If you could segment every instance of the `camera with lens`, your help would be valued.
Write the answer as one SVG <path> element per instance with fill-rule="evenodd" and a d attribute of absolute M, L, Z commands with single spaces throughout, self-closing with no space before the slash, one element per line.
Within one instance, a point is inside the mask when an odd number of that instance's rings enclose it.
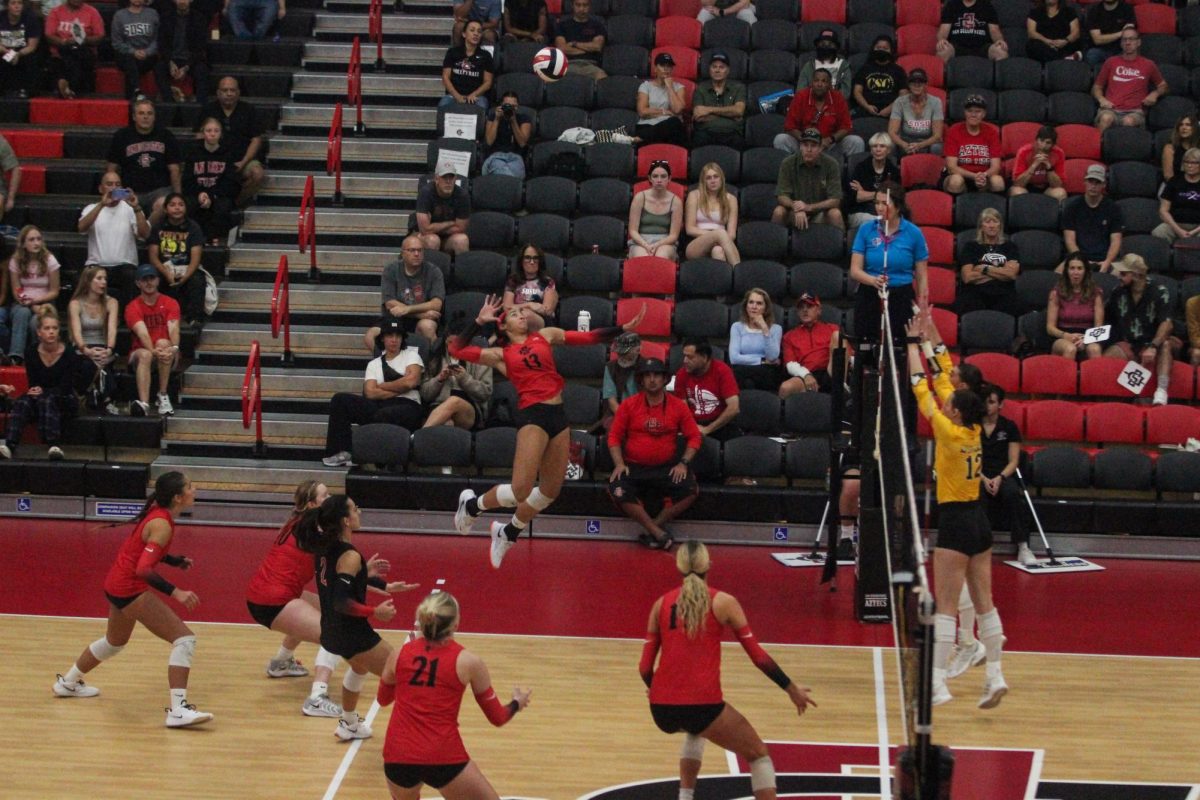
<path fill-rule="evenodd" d="M 501 112 L 506 116 L 512 116 L 516 110 L 516 105 L 509 103 L 505 103 L 501 105 Z"/>

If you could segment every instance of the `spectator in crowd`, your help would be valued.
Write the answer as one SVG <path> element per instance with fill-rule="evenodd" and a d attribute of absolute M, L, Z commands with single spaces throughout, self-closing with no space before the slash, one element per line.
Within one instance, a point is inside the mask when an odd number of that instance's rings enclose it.
<path fill-rule="evenodd" d="M 1122 32 L 1127 28 L 1136 29 L 1136 18 L 1132 7 L 1123 0 L 1103 0 L 1089 7 L 1085 23 L 1090 42 L 1085 56 L 1088 63 L 1094 66 L 1099 66 L 1112 56 L 1119 55 L 1122 51 L 1120 40 Z"/>
<path fill-rule="evenodd" d="M 1085 173 L 1085 191 L 1083 195 L 1070 198 L 1064 205 L 1061 222 L 1063 231 L 1064 249 L 1067 253 L 1080 252 L 1101 272 L 1109 272 L 1121 249 L 1123 237 L 1123 222 L 1121 210 L 1113 200 L 1105 195 L 1106 171 L 1102 165 L 1096 164 L 1088 167 Z M 1061 264 L 1056 270 L 1062 272 Z"/>
<path fill-rule="evenodd" d="M 810 88 L 817 70 L 825 70 L 830 76 L 832 88 L 839 92 L 844 97 L 849 97 L 852 90 L 852 79 L 854 72 L 849 60 L 840 53 L 840 39 L 835 29 L 822 29 L 813 42 L 815 54 L 813 58 L 805 61 L 800 70 L 797 83 L 797 91 Z"/>
<path fill-rule="evenodd" d="M 907 76 L 904 69 L 895 63 L 895 45 L 890 35 L 880 35 L 873 43 L 869 58 L 854 76 L 853 85 L 854 115 L 862 117 L 876 117 L 890 119 L 895 101 L 907 92 Z"/>
<path fill-rule="evenodd" d="M 134 273 L 136 269 L 138 240 L 149 236 L 151 225 L 142 208 L 136 193 L 123 187 L 120 174 L 114 171 L 106 171 L 102 177 L 98 188 L 101 200 L 84 208 L 77 223 L 77 231 L 88 235 L 86 266 L 102 266 L 108 269 L 110 288 L 116 288 L 118 302 L 125 303 L 135 294 Z M 153 216 L 156 221 L 163 215 L 160 210 Z"/>
<path fill-rule="evenodd" d="M 1057 146 L 1057 132 L 1053 126 L 1044 125 L 1037 132 L 1033 142 L 1021 146 L 1016 152 L 1012 172 L 1013 185 L 1009 189 L 1009 196 L 1016 196 L 1030 192 L 1040 192 L 1061 202 L 1067 198 L 1067 192 L 1064 186 L 1062 172 L 1065 162 L 1065 154 L 1061 147 Z"/>
<path fill-rule="evenodd" d="M 622 511 L 643 528 L 638 540 L 654 549 L 670 549 L 675 542 L 665 526 L 692 506 L 698 495 L 699 487 L 689 467 L 702 443 L 700 432 L 686 402 L 664 390 L 669 369 L 659 358 L 642 359 L 637 366 L 637 376 L 642 390 L 621 402 L 608 435 L 608 446 L 614 465 L 608 484 L 609 495 Z M 661 509 L 653 518 L 645 509 L 643 498 L 661 502 Z M 682 455 L 678 455 L 680 436 L 686 439 Z"/>
<path fill-rule="evenodd" d="M 117 66 L 124 73 L 125 95 L 127 99 L 133 99 L 138 95 L 141 76 L 149 72 L 154 71 L 160 100 L 169 101 L 172 97 L 166 71 L 155 69 L 159 61 L 158 40 L 160 21 L 157 11 L 147 6 L 146 0 L 129 0 L 129 5 L 116 11 L 111 22 L 111 42 Z"/>
<path fill-rule="evenodd" d="M 239 80 L 233 76 L 227 75 L 220 78 L 217 87 L 217 99 L 205 105 L 198 118 L 194 129 L 197 139 L 203 138 L 199 130 L 207 119 L 217 119 L 223 127 L 222 141 L 236 154 L 237 174 L 241 187 L 235 203 L 240 208 L 247 206 L 259 190 L 266 175 L 262 161 L 265 150 L 262 128 L 256 117 L 254 108 L 248 103 L 241 100 L 241 90 Z"/>
<path fill-rule="evenodd" d="M 526 319 L 529 332 L 535 332 L 546 326 L 555 326 L 557 322 L 558 291 L 555 282 L 546 269 L 544 252 L 537 246 L 531 243 L 523 247 L 504 286 L 503 306 L 506 313 L 518 308 L 527 310 Z"/>
<path fill-rule="evenodd" d="M 411 431 L 419 427 L 425 414 L 420 401 L 420 389 L 424 364 L 416 348 L 405 347 L 406 335 L 402 320 L 385 316 L 378 325 L 383 346 L 382 354 L 367 364 L 362 393 L 339 392 L 331 398 L 325 450 L 324 464 L 331 467 L 352 466 L 352 424 L 385 423 L 400 426 Z"/>
<path fill-rule="evenodd" d="M 773 142 L 775 148 L 793 154 L 801 149 L 801 135 L 812 129 L 819 131 L 821 148 L 826 151 L 836 147 L 840 156 L 847 156 L 864 151 L 863 139 L 851 133 L 851 119 L 845 97 L 839 92 L 831 88 L 831 75 L 828 70 L 818 69 L 815 73 L 810 87 L 796 92 L 785 117 L 784 132 L 775 136 Z"/>
<path fill-rule="evenodd" d="M 180 308 L 175 300 L 159 292 L 159 272 L 151 264 L 142 264 L 137 268 L 136 279 L 139 295 L 129 302 L 124 311 L 125 324 L 133 334 L 129 365 L 135 374 L 138 397 L 130 405 L 130 416 L 143 417 L 148 416 L 152 365 L 158 376 L 157 412 L 161 416 L 173 415 L 174 409 L 168 393 L 171 373 L 179 364 Z"/>
<path fill-rule="evenodd" d="M 637 92 L 637 111 L 639 119 L 636 128 L 636 135 L 646 144 L 663 143 L 686 146 L 686 133 L 682 118 L 686 105 L 685 86 L 672 79 L 675 63 L 673 56 L 668 52 L 660 52 L 655 56 L 653 68 L 653 79 L 641 82 Z"/>
<path fill-rule="evenodd" d="M 419 188 L 415 208 L 415 229 L 424 247 L 433 250 L 443 250 L 452 254 L 468 251 L 470 247 L 468 233 L 471 206 L 469 192 L 459 184 L 456 169 L 448 160 L 438 164 L 434 178 Z"/>
<path fill-rule="evenodd" d="M 13 209 L 19 192 L 21 179 L 21 169 L 20 164 L 11 146 L 4 137 L 0 134 L 0 220 L 4 219 L 5 215 Z M 10 178 L 6 181 L 6 174 Z M 1 305 L 4 298 L 0 298 Z"/>
<path fill-rule="evenodd" d="M 492 86 L 495 70 L 492 54 L 481 46 L 483 31 L 479 21 L 471 20 L 466 23 L 461 44 L 451 46 L 444 56 L 442 68 L 442 83 L 447 93 L 439 102 L 439 108 L 456 104 L 475 104 L 486 111 L 489 106 L 487 95 Z M 466 0 L 469 5 L 474 0 Z"/>
<path fill-rule="evenodd" d="M 648 176 L 650 187 L 635 194 L 630 207 L 628 222 L 629 242 L 628 258 L 650 255 L 675 260 L 677 256 L 677 244 L 682 228 L 683 209 L 684 205 L 668 187 L 671 179 L 670 166 L 666 160 L 651 162 Z"/>
<path fill-rule="evenodd" d="M 439 337 L 430 349 L 419 390 L 421 401 L 428 414 L 423 427 L 449 425 L 471 431 L 484 419 L 493 388 L 493 371 L 491 367 L 470 362 L 459 361 L 448 354 L 445 337 Z"/>
<path fill-rule="evenodd" d="M 1008 58 L 1008 48 L 999 24 L 999 18 L 990 0 L 948 0 L 942 7 L 940 23 L 937 33 L 936 53 L 944 62 L 956 56 L 971 55 L 997 60 Z"/>
<path fill-rule="evenodd" d="M 8 0 L 5 8 L 0 14 L 0 93 L 25 98 L 35 94 L 39 77 L 38 50 L 43 31 L 42 19 L 34 10 L 26 7 L 26 0 Z"/>
<path fill-rule="evenodd" d="M 1035 564 L 1036 558 L 1029 547 L 1030 532 L 1024 516 L 1024 499 L 1022 489 L 1014 476 L 1020 464 L 1022 439 L 1017 425 L 1009 418 L 1001 414 L 1006 396 L 1005 390 L 997 385 L 985 384 L 982 390 L 984 409 L 980 439 L 982 450 L 981 473 L 981 495 L 992 524 L 1009 529 L 1012 541 L 1017 547 L 1017 559 L 1024 565 Z"/>
<path fill-rule="evenodd" d="M 104 39 L 106 34 L 103 19 L 94 6 L 81 0 L 67 0 L 51 10 L 45 21 L 45 37 L 51 46 L 52 72 L 56 80 L 57 93 L 63 99 L 73 99 L 77 91 L 90 94 L 95 88 L 95 72 L 98 43 Z"/>
<path fill-rule="evenodd" d="M 204 103 L 208 95 L 209 68 L 207 61 L 207 42 L 209 38 L 209 19 L 198 9 L 192 9 L 192 0 L 174 0 L 170 6 L 163 2 L 158 35 L 160 60 L 155 69 L 167 73 L 159 79 L 160 88 L 164 83 L 170 86 L 171 95 L 164 95 L 163 100 L 173 99 L 182 103 L 186 96 L 178 84 L 190 75 L 195 100 Z"/>
<path fill-rule="evenodd" d="M 63 423 L 77 415 L 79 407 L 78 394 L 94 379 L 95 365 L 62 343 L 60 325 L 55 309 L 51 308 L 38 317 L 36 332 L 37 345 L 28 351 L 25 366 L 29 387 L 25 394 L 15 400 L 10 408 L 5 442 L 0 442 L 0 457 L 8 459 L 14 456 L 24 428 L 30 422 L 35 422 L 43 444 L 48 445 L 49 460 L 61 460 L 65 456 L 60 446 Z"/>
<path fill-rule="evenodd" d="M 92 266 L 84 269 L 80 276 L 74 293 L 68 307 L 68 322 L 70 339 L 77 353 L 92 362 L 96 368 L 96 380 L 93 387 L 96 391 L 97 407 L 104 407 L 108 414 L 117 415 L 117 408 L 110 401 L 112 384 L 107 372 L 116 358 L 115 348 L 119 315 L 119 307 L 116 299 L 108 294 L 107 273 L 104 267 Z"/>
<path fill-rule="evenodd" d="M 1147 110 L 1168 92 L 1169 87 L 1155 63 L 1151 60 L 1139 54 L 1141 40 L 1136 28 L 1128 28 L 1122 31 L 1120 38 L 1121 53 L 1106 60 L 1098 72 L 1092 88 L 1092 94 L 1099 106 L 1095 125 L 1101 132 L 1114 124 L 1144 128 Z"/>
<path fill-rule="evenodd" d="M 843 193 L 840 162 L 822 150 L 821 132 L 814 128 L 809 128 L 802 133 L 800 151 L 785 158 L 780 167 L 776 185 L 777 205 L 772 214 L 772 222 L 805 231 L 811 223 L 826 223 L 845 229 L 845 223 L 840 208 Z"/>
<path fill-rule="evenodd" d="M 499 105 L 487 111 L 484 135 L 488 155 L 482 165 L 482 175 L 497 173 L 522 179 L 526 176 L 525 155 L 532 135 L 533 125 L 531 117 L 521 109 L 518 94 L 510 90 L 503 94 Z"/>
<path fill-rule="evenodd" d="M 7 265 L 13 302 L 9 312 L 11 334 L 9 357 L 11 364 L 20 365 L 24 359 L 28 338 L 36 334 L 40 317 L 47 313 L 55 313 L 55 303 L 60 291 L 60 263 L 45 245 L 43 233 L 36 226 L 27 225 L 19 232 L 15 250 Z"/>
<path fill-rule="evenodd" d="M 549 31 L 547 6 L 544 0 L 510 0 L 503 5 L 503 41 L 527 41 L 541 44 L 548 40 Z"/>
<path fill-rule="evenodd" d="M 876 218 L 875 197 L 880 186 L 887 182 L 901 183 L 901 176 L 899 168 L 891 157 L 893 143 L 888 133 L 878 132 L 869 139 L 870 158 L 859 160 L 848 177 L 846 192 L 851 200 L 849 224 L 851 242 L 858 227 Z"/>
<path fill-rule="evenodd" d="M 683 366 L 676 373 L 673 383 L 673 394 L 686 401 L 702 434 L 723 441 L 741 436 L 742 431 L 734 422 L 739 412 L 739 391 L 736 379 L 730 366 L 723 361 L 714 359 L 711 346 L 706 340 L 699 338 L 687 338 L 682 345 Z"/>
<path fill-rule="evenodd" d="M 443 274 L 434 263 L 426 261 L 420 237 L 410 234 L 402 243 L 401 258 L 388 263 L 382 271 L 381 286 L 383 319 L 398 319 L 405 337 L 414 332 L 431 342 L 437 339 L 437 331 L 446 292 Z M 374 326 L 367 331 L 365 338 L 368 349 L 375 350 L 379 329 Z"/>
<path fill-rule="evenodd" d="M 1075 360 L 1082 352 L 1088 359 L 1102 356 L 1102 346 L 1098 343 L 1082 344 L 1086 330 L 1104 325 L 1105 311 L 1103 294 L 1092 278 L 1092 268 L 1087 258 L 1079 252 L 1072 252 L 1065 258 L 1063 270 L 1056 285 L 1049 294 L 1046 317 L 1046 331 L 1053 339 L 1051 353 Z"/>
<path fill-rule="evenodd" d="M 1191 148 L 1200 147 L 1200 130 L 1197 126 L 1197 115 L 1193 113 L 1185 113 L 1176 122 L 1169 140 L 1163 146 L 1160 163 L 1164 181 L 1168 181 L 1177 175 L 1182 173 L 1182 161 L 1185 153 Z"/>
<path fill-rule="evenodd" d="M 951 125 L 945 136 L 944 152 L 947 163 L 943 189 L 950 194 L 959 194 L 969 191 L 987 191 L 1004 193 L 1005 183 L 1002 173 L 1002 150 L 999 130 L 993 125 L 984 123 L 986 112 L 986 103 L 981 95 L 971 94 L 964 101 L 965 121 Z"/>
<path fill-rule="evenodd" d="M 739 209 L 737 198 L 727 190 L 724 172 L 717 162 L 710 162 L 701 167 L 698 186 L 687 194 L 684 213 L 686 234 L 691 238 L 684 252 L 687 259 L 710 258 L 726 262 L 735 267 L 741 260 L 735 241 L 738 223 Z"/>
<path fill-rule="evenodd" d="M 1179 239 L 1191 239 L 1200 233 L 1200 148 L 1192 147 L 1184 153 L 1181 163 L 1182 172 L 1167 180 L 1160 191 L 1159 214 L 1162 222 L 1152 230 L 1152 234 L 1171 243 Z"/>
<path fill-rule="evenodd" d="M 1031 11 L 1026 23 L 1027 38 L 1026 55 L 1043 63 L 1061 59 L 1079 60 L 1082 56 L 1080 49 L 1082 42 L 1081 25 L 1075 10 L 1061 0 L 1039 0 Z"/>
<path fill-rule="evenodd" d="M 467 29 L 471 22 L 477 22 L 480 27 L 480 38 L 490 44 L 494 44 L 498 40 L 502 8 L 502 0 L 461 0 L 453 3 L 454 25 L 452 31 L 452 44 L 457 47 L 470 38 Z"/>
<path fill-rule="evenodd" d="M 929 253 L 927 243 L 919 228 L 906 218 L 908 211 L 905 201 L 905 190 L 898 184 L 886 183 L 877 191 L 875 199 L 878 221 L 860 226 L 853 243 L 849 272 L 850 279 L 859 284 L 854 309 L 855 336 L 863 340 L 879 341 L 882 323 L 878 290 L 887 286 L 889 292 L 889 323 L 894 341 L 901 341 L 914 303 L 923 307 L 928 304 L 927 272 Z"/>
<path fill-rule="evenodd" d="M 692 148 L 713 144 L 728 146 L 740 151 L 744 149 L 743 121 L 745 116 L 747 92 L 744 84 L 729 80 L 729 55 L 723 49 L 711 53 L 709 65 L 709 80 L 700 83 L 693 97 L 692 120 Z"/>
<path fill-rule="evenodd" d="M 603 19 L 590 13 L 592 0 L 571 0 L 572 14 L 559 17 L 555 38 L 555 46 L 568 57 L 572 73 L 589 77 L 598 82 L 607 77 L 607 73 L 600 67 L 601 55 L 606 42 L 607 30 Z"/>
<path fill-rule="evenodd" d="M 1164 284 L 1148 281 L 1148 266 L 1141 256 L 1128 253 L 1123 259 L 1113 264 L 1113 271 L 1119 275 L 1122 283 L 1111 294 L 1105 308 L 1105 321 L 1112 325 L 1108 346 L 1104 353 L 1106 357 L 1137 361 L 1144 367 L 1157 373 L 1157 385 L 1152 401 L 1154 405 L 1166 405 L 1173 360 L 1173 352 L 1183 344 L 1172 335 L 1173 328 L 1169 290 Z"/>
<path fill-rule="evenodd" d="M 154 215 L 161 212 L 163 199 L 169 192 L 181 192 L 181 149 L 173 133 L 165 126 L 158 126 L 155 106 L 149 99 L 140 99 L 133 104 L 133 123 L 114 132 L 108 153 L 106 169 L 120 175 L 125 185 L 139 195 L 142 201 L 150 206 Z"/>
<path fill-rule="evenodd" d="M 715 18 L 726 16 L 734 16 L 753 26 L 757 21 L 755 6 L 748 0 L 700 0 L 700 8 L 697 18 L 702 25 Z"/>
<path fill-rule="evenodd" d="M 232 30 L 236 38 L 245 41 L 256 41 L 265 39 L 275 22 L 285 19 L 286 13 L 286 0 L 225 0 L 224 10 Z"/>
<path fill-rule="evenodd" d="M 747 290 L 740 305 L 740 318 L 731 325 L 729 337 L 729 360 L 739 387 L 743 389 L 756 389 L 774 392 L 778 390 L 782 379 L 780 364 L 782 328 L 774 319 L 774 308 L 770 295 L 759 287 Z"/>
<path fill-rule="evenodd" d="M 1189 359 L 1192 366 L 1200 366 L 1200 294 L 1188 299 L 1185 305 L 1185 314 L 1189 345 Z"/>
<path fill-rule="evenodd" d="M 232 214 L 238 192 L 237 173 L 237 154 L 224 142 L 222 125 L 218 119 L 210 118 L 202 123 L 200 140 L 189 143 L 184 155 L 182 184 L 191 214 L 201 226 L 205 239 L 216 245 L 225 237 L 232 225 Z"/>
<path fill-rule="evenodd" d="M 991 207 L 981 210 L 978 219 L 976 239 L 962 247 L 958 255 L 960 286 L 957 293 L 957 312 L 961 316 L 975 310 L 997 310 L 1017 317 L 1024 311 L 1023 304 L 1017 296 L 1015 282 L 1020 272 L 1019 253 L 1016 244 L 1005 237 L 1003 226 L 1003 219 L 999 211 Z"/>
<path fill-rule="evenodd" d="M 820 297 L 805 291 L 797 298 L 796 305 L 799 321 L 796 326 L 787 332 L 782 338 L 782 359 L 786 376 L 779 387 L 778 393 L 781 399 L 794 394 L 817 391 L 828 392 L 833 388 L 830 367 L 832 349 L 837 347 L 840 336 L 838 324 L 820 321 L 821 303 Z"/>
<path fill-rule="evenodd" d="M 641 353 L 641 338 L 636 332 L 625 332 L 618 336 L 612 344 L 613 357 L 605 364 L 601 393 L 603 413 L 600 427 L 605 430 L 610 429 L 612 420 L 620 404 L 627 398 L 636 394 L 638 390 L 635 372 Z"/>
<path fill-rule="evenodd" d="M 204 236 L 200 225 L 188 216 L 188 208 L 183 194 L 173 193 L 166 198 L 164 217 L 152 226 L 147 242 L 147 259 L 159 274 L 159 287 L 161 292 L 177 302 L 181 310 L 181 317 L 194 326 L 203 324 L 205 317 L 204 304 L 206 285 L 206 278 L 200 267 L 203 252 Z"/>
<path fill-rule="evenodd" d="M 898 149 L 900 156 L 926 152 L 941 156 L 945 116 L 941 99 L 927 92 L 928 76 L 923 68 L 914 68 L 907 77 L 908 92 L 899 96 L 893 104 L 888 124 L 888 134 Z"/>

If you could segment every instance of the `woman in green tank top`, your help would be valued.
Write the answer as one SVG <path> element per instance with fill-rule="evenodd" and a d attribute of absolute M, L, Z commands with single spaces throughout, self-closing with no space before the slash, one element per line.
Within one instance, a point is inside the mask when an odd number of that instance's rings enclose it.
<path fill-rule="evenodd" d="M 670 169 L 667 161 L 656 161 L 651 164 L 649 175 L 650 188 L 637 193 L 634 197 L 629 211 L 629 258 L 648 255 L 653 255 L 673 260 L 677 258 L 677 244 L 682 226 L 683 203 L 670 189 Z"/>

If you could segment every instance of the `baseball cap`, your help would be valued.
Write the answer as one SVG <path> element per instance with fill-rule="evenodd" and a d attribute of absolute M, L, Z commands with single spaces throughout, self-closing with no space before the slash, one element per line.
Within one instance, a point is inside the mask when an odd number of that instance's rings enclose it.
<path fill-rule="evenodd" d="M 836 45 L 840 45 L 840 39 L 836 31 L 830 28 L 820 30 L 814 42 L 815 44 L 825 40 L 831 41 Z"/>
<path fill-rule="evenodd" d="M 441 160 L 437 165 L 435 174 L 439 177 L 452 174 L 457 176 L 457 171 L 454 165 L 448 160 Z"/>
<path fill-rule="evenodd" d="M 1123 258 L 1112 263 L 1112 271 L 1117 274 L 1128 273 L 1133 273 L 1143 275 L 1148 274 L 1148 266 L 1142 257 L 1130 254 Z"/>
<path fill-rule="evenodd" d="M 803 130 L 799 140 L 802 142 L 810 141 L 818 143 L 821 143 L 822 139 L 821 133 L 818 129 L 809 127 Z"/>
<path fill-rule="evenodd" d="M 819 296 L 808 292 L 804 292 L 797 299 L 796 303 L 797 307 L 803 305 L 816 306 L 818 307 L 822 305 Z"/>
<path fill-rule="evenodd" d="M 155 267 L 147 263 L 139 266 L 135 275 L 135 280 L 139 280 L 151 277 L 157 277 L 159 274 Z"/>
<path fill-rule="evenodd" d="M 619 335 L 614 342 L 614 349 L 620 355 L 632 352 L 642 345 L 640 337 L 636 332 L 626 332 Z"/>
<path fill-rule="evenodd" d="M 969 94 L 963 102 L 963 109 L 975 107 L 987 109 L 987 104 L 982 95 L 976 94 Z"/>
<path fill-rule="evenodd" d="M 713 61 L 721 61 L 727 65 L 731 62 L 728 55 L 725 51 L 719 50 L 712 53 L 710 57 L 710 63 Z"/>
<path fill-rule="evenodd" d="M 639 376 L 648 373 L 656 373 L 664 375 L 668 374 L 668 369 L 665 363 L 661 359 L 655 358 L 648 358 L 640 360 L 636 371 Z"/>
<path fill-rule="evenodd" d="M 397 334 L 404 335 L 404 330 L 401 320 L 389 316 L 381 319 L 379 325 L 381 329 L 381 336 L 389 334 Z"/>
<path fill-rule="evenodd" d="M 675 61 L 672 55 L 668 52 L 660 52 L 655 56 L 654 63 L 656 65 L 668 65 L 675 66 Z"/>
<path fill-rule="evenodd" d="M 928 75 L 924 69 L 918 67 L 909 72 L 907 78 L 907 83 L 928 83 Z"/>
<path fill-rule="evenodd" d="M 1105 183 L 1106 181 L 1106 169 L 1101 165 L 1097 164 L 1093 164 L 1086 169 L 1085 174 L 1085 180 L 1093 180 Z"/>

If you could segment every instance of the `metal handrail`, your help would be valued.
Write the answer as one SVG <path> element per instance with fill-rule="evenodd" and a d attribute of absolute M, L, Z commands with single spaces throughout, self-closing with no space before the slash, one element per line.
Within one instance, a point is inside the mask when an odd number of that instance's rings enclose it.
<path fill-rule="evenodd" d="M 256 440 L 253 450 L 255 457 L 262 457 L 266 450 L 263 436 L 262 423 L 261 348 L 258 340 L 254 340 L 251 346 L 242 387 L 242 429 L 249 430 L 252 416 L 256 421 Z"/>
<path fill-rule="evenodd" d="M 347 70 L 347 80 L 346 103 L 356 105 L 356 113 L 355 136 L 361 136 L 365 134 L 363 118 L 362 81 L 361 54 L 360 38 L 356 36 L 353 41 L 351 55 Z"/>
<path fill-rule="evenodd" d="M 333 204 L 339 206 L 343 204 L 342 181 L 343 167 L 342 162 L 343 128 L 343 104 L 339 102 L 335 107 L 328 137 L 326 168 L 327 174 L 335 177 L 335 185 L 332 200 Z"/>
<path fill-rule="evenodd" d="M 385 67 L 383 56 L 383 5 L 382 0 L 370 0 L 368 18 L 368 38 L 376 44 L 376 50 L 375 71 L 383 71 Z"/>
<path fill-rule="evenodd" d="M 301 254 L 310 253 L 309 281 L 314 282 L 319 281 L 320 275 L 317 265 L 316 238 L 316 207 L 315 184 L 313 176 L 309 175 L 306 180 L 304 192 L 300 206 L 298 222 L 298 250 Z"/>
<path fill-rule="evenodd" d="M 288 259 L 286 254 L 281 254 L 276 274 L 271 302 L 271 334 L 273 339 L 278 339 L 281 326 L 283 331 L 284 348 L 282 360 L 282 365 L 286 367 L 294 366 L 294 360 L 290 345 L 290 288 Z"/>

